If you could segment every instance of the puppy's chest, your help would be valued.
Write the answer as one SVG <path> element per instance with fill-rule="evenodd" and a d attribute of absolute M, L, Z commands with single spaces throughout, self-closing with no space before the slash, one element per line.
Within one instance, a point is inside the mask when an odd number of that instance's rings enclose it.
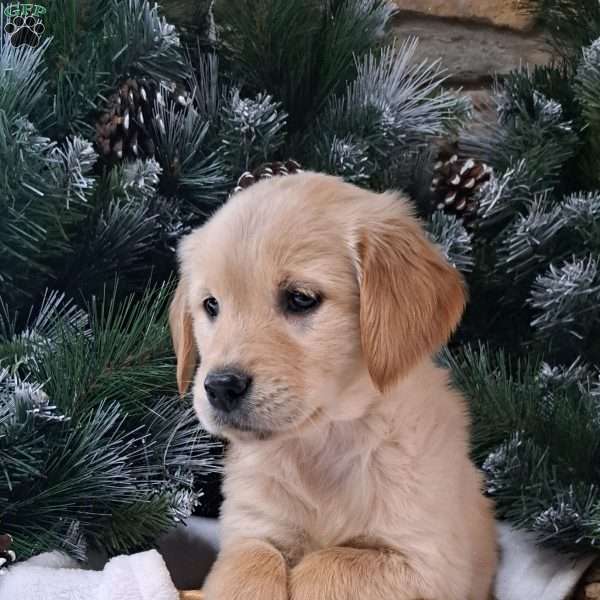
<path fill-rule="evenodd" d="M 377 482 L 370 471 L 368 457 L 358 454 L 334 457 L 320 456 L 299 456 L 293 462 L 281 466 L 271 479 L 270 510 L 274 511 L 278 518 L 298 534 L 298 542 L 308 551 L 344 542 L 364 534 L 376 518 L 378 510 L 377 493 Z"/>

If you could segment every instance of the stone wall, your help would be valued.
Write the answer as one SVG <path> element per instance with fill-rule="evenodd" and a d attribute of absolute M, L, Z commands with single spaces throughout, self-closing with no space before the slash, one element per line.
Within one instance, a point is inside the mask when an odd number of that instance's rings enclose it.
<path fill-rule="evenodd" d="M 420 58 L 441 59 L 443 65 L 448 71 L 450 84 L 462 88 L 471 93 L 476 104 L 485 104 L 488 89 L 494 74 L 506 73 L 522 64 L 543 64 L 550 58 L 543 34 L 535 28 L 532 17 L 523 10 L 523 0 L 394 0 L 399 10 L 393 21 L 394 32 L 400 40 L 410 36 L 417 36 L 420 40 L 418 52 Z"/>
<path fill-rule="evenodd" d="M 521 0 L 396 0 L 399 9 L 431 16 L 459 19 L 482 23 L 498 27 L 505 27 L 517 30 L 530 30 L 533 26 L 533 19 L 522 9 L 525 3 Z"/>

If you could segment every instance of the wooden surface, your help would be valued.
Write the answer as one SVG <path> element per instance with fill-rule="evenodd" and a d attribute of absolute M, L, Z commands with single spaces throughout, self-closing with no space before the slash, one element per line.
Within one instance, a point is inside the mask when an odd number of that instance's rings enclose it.
<path fill-rule="evenodd" d="M 190 590 L 186 591 L 180 591 L 180 600 L 204 600 L 204 596 L 201 590 Z"/>

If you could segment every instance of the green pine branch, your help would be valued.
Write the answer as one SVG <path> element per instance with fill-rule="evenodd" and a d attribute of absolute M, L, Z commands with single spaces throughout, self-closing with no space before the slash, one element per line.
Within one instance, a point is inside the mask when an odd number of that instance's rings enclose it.
<path fill-rule="evenodd" d="M 252 95 L 266 91 L 282 104 L 289 117 L 289 129 L 292 136 L 306 129 L 325 106 L 332 94 L 342 93 L 347 82 L 356 76 L 356 61 L 382 43 L 386 26 L 393 12 L 392 4 L 384 0 L 334 0 L 291 3 L 285 0 L 262 0 L 258 2 L 244 0 L 234 3 L 223 1 L 217 2 L 215 8 L 216 20 L 221 29 L 221 47 L 235 79 Z"/>
<path fill-rule="evenodd" d="M 3 319 L 0 358 L 6 366 L 0 377 L 0 520 L 15 539 L 15 550 L 21 559 L 41 551 L 60 548 L 83 559 L 87 547 L 100 547 L 112 554 L 151 546 L 162 531 L 190 514 L 201 493 L 195 486 L 196 475 L 213 470 L 209 441 L 197 426 L 196 416 L 189 402 L 174 397 L 174 370 L 165 311 L 172 289 L 165 286 L 148 292 L 137 302 L 132 298 L 120 304 L 116 295 L 102 299 L 89 311 L 89 318 L 58 294 L 50 295 L 38 314 L 24 329 L 17 330 L 10 320 Z"/>
<path fill-rule="evenodd" d="M 444 213 L 440 211 L 436 211 L 432 216 L 428 224 L 428 229 L 432 238 L 440 247 L 447 260 L 459 270 L 466 273 L 471 271 L 474 265 L 473 244 L 472 236 L 467 231 L 462 223 L 455 217 Z"/>
<path fill-rule="evenodd" d="M 443 90 L 444 72 L 439 62 L 414 62 L 417 40 L 410 40 L 399 46 L 392 45 L 366 55 L 356 63 L 357 77 L 345 85 L 345 92 L 329 98 L 326 106 L 303 140 L 301 158 L 306 157 L 308 166 L 343 176 L 351 181 L 367 183 L 372 187 L 380 187 L 383 182 L 392 180 L 391 173 L 396 174 L 396 185 L 404 185 L 408 179 L 403 181 L 400 174 L 412 160 L 406 154 L 411 153 L 413 162 L 435 137 L 450 134 L 470 111 L 465 99 Z"/>
<path fill-rule="evenodd" d="M 600 374 L 597 369 L 576 362 L 567 367 L 552 367 L 532 357 L 526 360 L 514 360 L 500 352 L 495 352 L 484 346 L 477 346 L 445 355 L 446 362 L 452 369 L 455 383 L 468 397 L 474 421 L 473 455 L 485 472 L 487 493 L 495 500 L 498 516 L 509 519 L 514 525 L 534 531 L 541 542 L 557 545 L 562 549 L 580 551 L 594 547 L 599 543 L 600 521 L 599 473 L 596 467 L 600 451 L 600 422 L 598 408 Z"/>
<path fill-rule="evenodd" d="M 0 110 L 0 209 L 4 216 L 0 224 L 0 277 L 5 285 L 7 299 L 32 297 L 36 290 L 35 283 L 47 277 L 51 271 L 50 262 L 68 249 L 69 231 L 84 219 L 88 210 L 87 203 L 93 183 L 90 173 L 96 157 L 89 143 L 78 138 L 67 140 L 60 146 L 41 136 L 30 122 L 20 118 L 9 118 Z"/>

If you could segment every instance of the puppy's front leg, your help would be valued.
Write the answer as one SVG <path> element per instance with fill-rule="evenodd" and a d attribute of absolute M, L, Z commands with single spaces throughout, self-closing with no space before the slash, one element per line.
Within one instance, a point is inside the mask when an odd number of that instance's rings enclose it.
<path fill-rule="evenodd" d="M 362 548 L 340 546 L 325 549 L 309 554 L 291 571 L 290 584 L 290 600 L 418 600 L 429 596 L 419 578 L 408 566 L 402 555 L 390 549 Z"/>
<path fill-rule="evenodd" d="M 229 543 L 226 549 L 222 550 L 206 581 L 203 589 L 207 600 L 288 600 L 288 571 L 286 562 L 282 554 L 270 543 L 256 539 Z"/>

